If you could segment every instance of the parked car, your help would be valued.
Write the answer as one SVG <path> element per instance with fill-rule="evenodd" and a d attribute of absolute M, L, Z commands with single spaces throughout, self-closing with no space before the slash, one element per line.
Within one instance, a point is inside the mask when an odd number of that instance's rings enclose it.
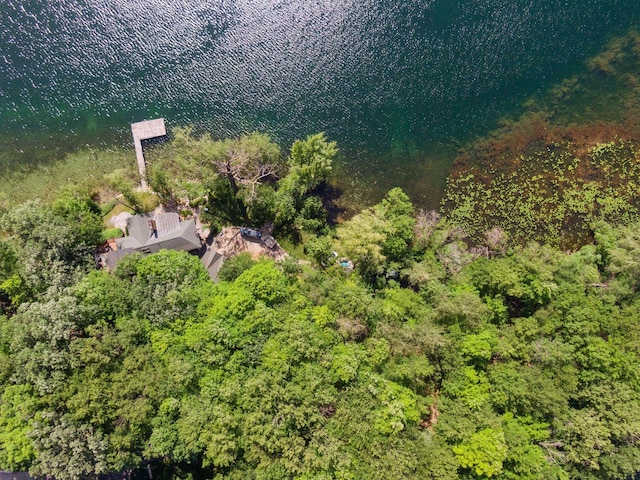
<path fill-rule="evenodd" d="M 258 238 L 258 239 L 262 238 L 262 233 L 258 230 L 246 227 L 241 227 L 240 231 L 241 235 L 251 237 Z"/>

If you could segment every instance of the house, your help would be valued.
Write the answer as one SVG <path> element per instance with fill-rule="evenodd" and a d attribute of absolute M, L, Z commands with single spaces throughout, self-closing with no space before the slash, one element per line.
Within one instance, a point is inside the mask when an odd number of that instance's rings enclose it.
<path fill-rule="evenodd" d="M 127 230 L 129 235 L 115 240 L 117 248 L 106 255 L 103 262 L 112 270 L 118 260 L 129 253 L 137 252 L 149 254 L 163 249 L 189 251 L 202 249 L 202 243 L 197 231 L 195 221 L 191 220 L 181 221 L 178 213 L 148 213 L 132 216 L 127 219 Z"/>
<path fill-rule="evenodd" d="M 123 227 L 125 217 L 128 236 L 109 241 L 110 251 L 99 256 L 99 264 L 112 271 L 119 260 L 130 253 L 136 252 L 151 254 L 163 249 L 189 251 L 198 251 L 198 255 L 213 282 L 218 282 L 218 273 L 225 260 L 243 252 L 248 252 L 255 258 L 266 256 L 278 261 L 283 260 L 287 255 L 272 236 L 258 230 L 245 227 L 226 227 L 216 236 L 211 245 L 202 243 L 194 220 L 181 221 L 178 213 L 146 213 L 133 216 L 119 217 Z"/>

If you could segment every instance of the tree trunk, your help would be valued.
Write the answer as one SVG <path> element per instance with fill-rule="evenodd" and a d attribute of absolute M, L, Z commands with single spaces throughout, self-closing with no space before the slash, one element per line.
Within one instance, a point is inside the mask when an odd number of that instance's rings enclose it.
<path fill-rule="evenodd" d="M 247 211 L 246 206 L 242 200 L 238 195 L 239 191 L 239 188 L 230 168 L 227 168 L 226 176 L 229 182 L 230 187 L 233 193 L 236 200 L 239 211 L 246 225 L 249 223 L 249 220 Z"/>
<path fill-rule="evenodd" d="M 232 173 L 230 168 L 227 168 L 226 176 L 229 182 L 230 186 L 231 189 L 235 197 L 238 193 L 239 192 L 239 188 L 237 185 L 235 178 Z"/>

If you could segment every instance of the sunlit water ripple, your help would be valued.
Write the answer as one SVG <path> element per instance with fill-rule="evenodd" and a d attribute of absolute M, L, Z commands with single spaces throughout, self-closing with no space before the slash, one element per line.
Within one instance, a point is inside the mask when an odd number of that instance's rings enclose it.
<path fill-rule="evenodd" d="M 427 203 L 436 203 L 451 157 L 452 139 L 462 139 L 491 128 L 497 117 L 514 108 L 521 100 L 579 67 L 586 57 L 601 48 L 608 37 L 638 23 L 640 16 L 635 0 L 344 0 L 340 2 L 325 0 L 3 0 L 0 4 L 0 121 L 3 149 L 21 150 L 24 143 L 37 142 L 41 150 L 129 143 L 129 122 L 163 115 L 170 125 L 192 124 L 222 137 L 256 129 L 271 133 L 282 145 L 309 133 L 325 130 L 342 148 L 342 171 L 357 177 L 364 175 L 385 188 L 399 183 Z"/>

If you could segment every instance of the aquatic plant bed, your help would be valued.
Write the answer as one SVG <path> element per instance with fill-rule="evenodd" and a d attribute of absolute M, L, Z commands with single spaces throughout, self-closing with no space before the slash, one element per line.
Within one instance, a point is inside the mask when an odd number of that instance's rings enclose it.
<path fill-rule="evenodd" d="M 452 222 L 464 228 L 473 240 L 479 241 L 487 230 L 498 227 L 506 231 L 514 243 L 524 243 L 534 240 L 568 248 L 584 243 L 590 235 L 589 225 L 594 221 L 603 220 L 616 224 L 631 222 L 639 218 L 640 158 L 637 139 L 624 126 L 603 124 L 569 128 L 551 127 L 541 118 L 529 118 L 489 139 L 475 144 L 472 150 L 459 157 L 447 184 L 443 207 Z"/>

